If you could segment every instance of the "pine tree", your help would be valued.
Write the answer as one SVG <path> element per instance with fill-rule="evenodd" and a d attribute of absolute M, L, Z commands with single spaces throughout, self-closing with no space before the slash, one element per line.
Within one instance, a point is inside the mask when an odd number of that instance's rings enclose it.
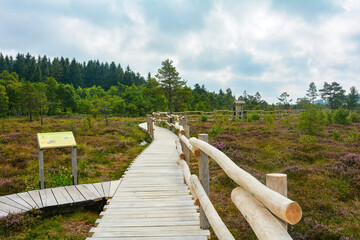
<path fill-rule="evenodd" d="M 345 94 L 344 96 L 345 90 L 343 90 L 339 83 L 335 82 L 333 82 L 330 84 L 326 82 L 325 81 L 323 89 L 318 90 L 321 92 L 321 97 L 325 100 L 327 100 L 329 105 L 331 109 L 336 109 L 340 107 L 344 101 L 345 99 Z"/>
<path fill-rule="evenodd" d="M 309 90 L 308 88 L 306 96 L 310 99 L 310 101 L 313 103 L 316 98 L 318 95 L 316 87 L 314 82 L 311 82 L 309 85 Z"/>
<path fill-rule="evenodd" d="M 359 98 L 359 93 L 357 89 L 354 86 L 350 88 L 350 92 L 347 97 L 346 99 L 347 105 L 348 108 L 352 110 L 353 109 L 355 109 L 358 104 L 359 100 L 360 96 Z"/>
<path fill-rule="evenodd" d="M 155 76 L 159 81 L 160 85 L 167 95 L 169 103 L 170 114 L 172 114 L 174 97 L 176 97 L 178 93 L 178 92 L 186 83 L 186 81 L 181 80 L 181 77 L 179 77 L 179 74 L 176 69 L 173 65 L 173 61 L 168 59 L 166 59 L 166 60 L 162 62 L 162 66 L 159 70 L 158 68 L 158 72 Z"/>

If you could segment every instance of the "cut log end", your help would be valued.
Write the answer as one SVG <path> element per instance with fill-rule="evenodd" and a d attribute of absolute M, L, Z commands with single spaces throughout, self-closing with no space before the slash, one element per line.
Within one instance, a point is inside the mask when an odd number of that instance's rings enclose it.
<path fill-rule="evenodd" d="M 196 149 L 195 149 L 193 153 L 194 153 L 194 155 L 198 157 L 199 155 L 200 157 L 200 150 Z"/>
<path fill-rule="evenodd" d="M 287 208 L 285 214 L 287 219 L 289 223 L 293 225 L 297 223 L 301 220 L 302 216 L 302 210 L 300 206 L 297 202 L 292 202 Z"/>

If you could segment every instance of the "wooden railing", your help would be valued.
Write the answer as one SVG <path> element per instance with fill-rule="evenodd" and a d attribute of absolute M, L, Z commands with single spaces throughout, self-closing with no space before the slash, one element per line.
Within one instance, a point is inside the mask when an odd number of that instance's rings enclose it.
<path fill-rule="evenodd" d="M 154 117 L 148 116 L 148 125 L 159 124 L 163 122 L 174 132 L 176 130 L 179 137 L 176 141 L 176 146 L 179 156 L 178 164 L 182 167 L 184 175 L 184 179 L 190 190 L 195 202 L 200 204 L 200 226 L 204 229 L 208 229 L 210 224 L 214 232 L 219 239 L 234 239 L 234 238 L 221 219 L 212 204 L 209 198 L 209 176 L 208 157 L 214 160 L 234 182 L 240 185 L 231 192 L 231 199 L 251 226 L 254 232 L 259 239 L 292 239 L 287 231 L 287 222 L 293 225 L 299 222 L 302 216 L 302 210 L 298 203 L 287 198 L 287 179 L 285 174 L 267 174 L 266 179 L 266 187 L 254 177 L 239 167 L 229 158 L 223 152 L 208 144 L 208 134 L 199 134 L 197 138 L 189 138 L 189 126 L 187 126 L 187 118 L 177 115 L 169 115 L 166 113 L 155 113 Z M 195 175 L 191 175 L 189 167 L 190 152 L 199 157 L 199 178 Z M 149 127 L 149 134 L 153 137 L 153 128 Z"/>
<path fill-rule="evenodd" d="M 178 112 L 174 112 L 173 116 L 184 116 L 190 121 L 195 121 L 203 117 L 207 117 L 207 121 L 216 121 L 225 119 L 230 120 L 235 117 L 235 112 L 230 110 L 215 110 L 211 112 L 201 111 L 192 111 Z M 256 114 L 260 115 L 261 120 L 268 115 L 272 115 L 276 118 L 279 118 L 285 116 L 293 115 L 297 115 L 305 110 L 301 109 L 299 110 L 275 110 L 271 111 L 263 110 L 244 110 L 244 116 L 248 116 L 256 113 Z M 171 117 L 169 112 L 157 112 L 153 113 L 155 117 L 159 117 L 158 120 L 163 121 L 167 121 L 167 118 Z"/>

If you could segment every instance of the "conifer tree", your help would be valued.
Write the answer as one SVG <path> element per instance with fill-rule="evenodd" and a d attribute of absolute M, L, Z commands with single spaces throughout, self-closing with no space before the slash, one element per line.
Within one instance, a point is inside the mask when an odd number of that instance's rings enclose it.
<path fill-rule="evenodd" d="M 186 81 L 181 80 L 181 77 L 179 77 L 179 73 L 173 65 L 173 61 L 168 59 L 166 59 L 166 60 L 162 62 L 162 66 L 159 70 L 158 68 L 158 72 L 155 76 L 159 81 L 161 88 L 166 92 L 169 103 L 170 114 L 172 113 L 173 109 L 173 102 L 174 98 L 176 98 L 178 92 L 186 83 Z"/>

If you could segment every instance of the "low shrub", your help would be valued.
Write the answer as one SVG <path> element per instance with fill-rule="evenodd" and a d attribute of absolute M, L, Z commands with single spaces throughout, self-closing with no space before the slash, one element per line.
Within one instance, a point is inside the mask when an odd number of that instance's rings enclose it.
<path fill-rule="evenodd" d="M 349 111 L 345 109 L 341 108 L 334 111 L 333 116 L 333 122 L 339 124 L 345 125 L 349 125 L 351 124 L 351 120 L 349 118 Z"/>
<path fill-rule="evenodd" d="M 355 112 L 351 112 L 349 115 L 349 119 L 352 123 L 356 122 L 360 122 L 360 113 Z"/>
<path fill-rule="evenodd" d="M 253 113 L 248 117 L 248 121 L 255 121 L 260 120 L 261 116 L 257 113 L 255 113 L 257 112 Z"/>
<path fill-rule="evenodd" d="M 40 211 L 36 210 L 32 210 L 32 211 L 25 213 L 17 213 L 19 214 L 10 213 L 6 216 L 0 218 L 0 235 L 3 236 L 9 236 L 17 233 L 18 232 L 23 230 L 23 228 L 31 226 L 35 224 L 40 217 Z"/>
<path fill-rule="evenodd" d="M 47 170 L 48 180 L 46 181 L 47 185 L 46 187 L 50 188 L 52 187 L 67 186 L 72 185 L 72 176 L 71 171 L 69 168 L 65 167 L 59 167 L 61 168 L 57 169 L 50 168 Z"/>
<path fill-rule="evenodd" d="M 204 115 L 201 115 L 200 120 L 200 122 L 207 122 L 208 120 L 208 116 Z"/>
<path fill-rule="evenodd" d="M 339 131 L 335 130 L 334 132 L 333 130 L 332 137 L 336 140 L 341 140 L 342 139 L 342 135 Z"/>
<path fill-rule="evenodd" d="M 218 125 L 214 127 L 209 129 L 208 134 L 211 135 L 215 135 L 219 134 L 222 130 L 222 129 L 221 125 Z"/>
<path fill-rule="evenodd" d="M 310 143 L 317 143 L 318 140 L 317 139 L 315 136 L 307 135 L 302 135 L 299 140 L 300 142 L 305 144 Z"/>

